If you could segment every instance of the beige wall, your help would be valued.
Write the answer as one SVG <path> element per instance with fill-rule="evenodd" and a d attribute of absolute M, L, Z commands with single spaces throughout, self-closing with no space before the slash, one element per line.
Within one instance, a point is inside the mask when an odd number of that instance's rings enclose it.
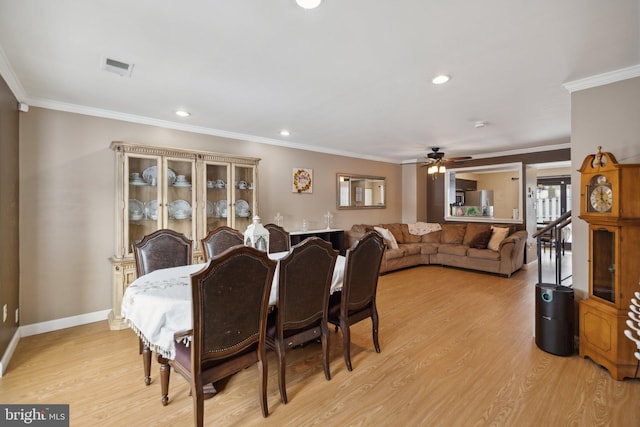
<path fill-rule="evenodd" d="M 15 312 L 19 305 L 19 260 L 18 253 L 19 247 L 18 232 L 19 222 L 18 199 L 19 194 L 18 167 L 19 125 L 19 114 L 17 110 L 17 101 L 2 78 L 0 78 L 0 261 L 0 316 L 4 305 L 7 305 L 7 319 L 3 322 L 0 317 L 0 357 L 4 353 L 18 329 L 18 325 L 15 321 Z"/>
<path fill-rule="evenodd" d="M 323 227 L 323 213 L 333 211 L 335 227 L 346 228 L 357 222 L 379 223 L 400 221 L 402 198 L 401 165 L 324 154 L 166 129 L 157 127 L 37 108 L 33 108 L 20 120 L 20 258 L 21 266 L 20 289 L 21 325 L 25 325 L 110 309 L 112 288 L 109 258 L 114 254 L 114 154 L 109 148 L 110 142 L 116 140 L 136 143 L 222 152 L 261 157 L 260 168 L 259 214 L 265 223 L 272 221 L 277 211 L 284 215 L 284 226 L 290 230 L 298 229 L 303 218 L 309 219 L 311 227 Z M 340 172 L 387 177 L 387 209 L 336 210 L 336 176 Z M 313 194 L 299 194 L 291 192 L 291 174 L 294 167 L 312 168 L 314 181 Z"/>
<path fill-rule="evenodd" d="M 572 224 L 573 256 L 572 260 L 573 282 L 577 298 L 583 299 L 588 291 L 588 228 L 587 223 L 578 218 L 580 202 L 580 175 L 577 171 L 586 156 L 596 152 L 598 146 L 602 146 L 603 151 L 613 153 L 619 163 L 640 163 L 640 77 L 572 93 L 572 146 L 571 150 L 572 166 Z"/>

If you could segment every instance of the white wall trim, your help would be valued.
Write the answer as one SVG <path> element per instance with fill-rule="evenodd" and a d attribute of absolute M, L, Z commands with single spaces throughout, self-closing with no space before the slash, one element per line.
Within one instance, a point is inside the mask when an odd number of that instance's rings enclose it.
<path fill-rule="evenodd" d="M 17 347 L 20 337 L 20 332 L 19 327 L 15 333 L 1 359 L 0 360 L 0 378 L 2 377 L 9 364 L 14 352 Z"/>
<path fill-rule="evenodd" d="M 107 320 L 110 309 L 106 310 L 63 318 L 49 321 L 32 324 L 19 327 L 0 360 L 0 376 L 1 378 L 11 359 L 21 337 L 25 337 L 54 331 L 96 322 L 104 320 Z"/>
<path fill-rule="evenodd" d="M 73 316 L 54 320 L 26 325 L 20 327 L 20 336 L 25 337 L 49 332 L 99 321 L 106 320 L 111 309 Z"/>
<path fill-rule="evenodd" d="M 573 81 L 564 83 L 563 87 L 570 93 L 581 90 L 588 89 L 636 77 L 640 77 L 640 64 L 633 66 L 596 75 Z"/>

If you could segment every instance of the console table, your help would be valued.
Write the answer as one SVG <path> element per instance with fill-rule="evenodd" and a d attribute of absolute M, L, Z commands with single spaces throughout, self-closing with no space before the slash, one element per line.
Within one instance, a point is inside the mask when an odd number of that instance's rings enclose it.
<path fill-rule="evenodd" d="M 334 249 L 338 250 L 341 255 L 345 256 L 344 229 L 317 229 L 319 230 L 293 231 L 289 232 L 291 247 L 309 237 L 313 236 L 322 238 L 322 239 L 331 243 Z"/>

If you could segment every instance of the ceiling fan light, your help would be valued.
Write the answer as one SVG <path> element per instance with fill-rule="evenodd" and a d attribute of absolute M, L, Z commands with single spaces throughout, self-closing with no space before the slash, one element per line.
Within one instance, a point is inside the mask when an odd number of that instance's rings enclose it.
<path fill-rule="evenodd" d="M 296 0 L 296 3 L 301 7 L 305 9 L 313 9 L 319 6 L 320 5 L 322 0 Z"/>
<path fill-rule="evenodd" d="M 438 167 L 437 165 L 433 165 L 428 167 L 427 172 L 429 174 L 434 174 L 438 172 Z"/>
<path fill-rule="evenodd" d="M 443 165 L 442 165 L 438 167 L 438 173 L 445 173 L 446 171 L 446 167 Z"/>

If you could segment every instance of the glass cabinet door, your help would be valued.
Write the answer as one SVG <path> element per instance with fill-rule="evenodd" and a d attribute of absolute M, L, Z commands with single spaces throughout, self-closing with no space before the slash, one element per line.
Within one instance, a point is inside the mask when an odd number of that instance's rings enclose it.
<path fill-rule="evenodd" d="M 195 227 L 195 222 L 192 217 L 194 203 L 193 180 L 195 169 L 195 162 L 190 160 L 165 159 L 155 156 L 142 156 L 126 155 L 125 179 L 128 195 L 126 202 L 125 210 L 128 214 L 125 223 L 125 254 L 132 255 L 132 245 L 140 241 L 147 235 L 161 228 L 167 228 L 182 233 L 189 239 L 193 239 Z"/>
<path fill-rule="evenodd" d="M 205 235 L 220 226 L 228 226 L 230 223 L 230 197 L 229 192 L 230 172 L 228 164 L 206 163 L 206 170 L 206 228 Z"/>
<path fill-rule="evenodd" d="M 592 237 L 591 256 L 592 295 L 610 302 L 616 303 L 616 291 L 615 287 L 616 281 L 616 246 L 615 231 L 602 227 L 596 226 L 591 228 Z"/>
<path fill-rule="evenodd" d="M 126 155 L 125 181 L 127 182 L 128 196 L 126 200 L 125 212 L 128 219 L 125 223 L 125 253 L 132 254 L 132 245 L 142 240 L 144 236 L 153 232 L 160 228 L 161 220 L 158 203 L 160 195 L 158 184 L 159 180 L 158 171 L 162 160 L 158 157 L 142 157 Z"/>
<path fill-rule="evenodd" d="M 255 195 L 254 189 L 255 187 L 255 167 L 250 165 L 236 165 L 233 166 L 233 177 L 234 189 L 233 187 L 234 201 L 233 206 L 231 206 L 233 214 L 233 227 L 239 231 L 244 232 L 248 225 L 252 223 L 252 217 L 257 214 Z"/>
<path fill-rule="evenodd" d="M 164 219 L 163 228 L 167 228 L 183 234 L 188 238 L 193 240 L 195 237 L 195 194 L 194 189 L 195 181 L 195 161 L 190 160 L 166 158 L 166 166 L 162 170 L 166 173 L 162 181 L 165 194 L 162 213 Z"/>

